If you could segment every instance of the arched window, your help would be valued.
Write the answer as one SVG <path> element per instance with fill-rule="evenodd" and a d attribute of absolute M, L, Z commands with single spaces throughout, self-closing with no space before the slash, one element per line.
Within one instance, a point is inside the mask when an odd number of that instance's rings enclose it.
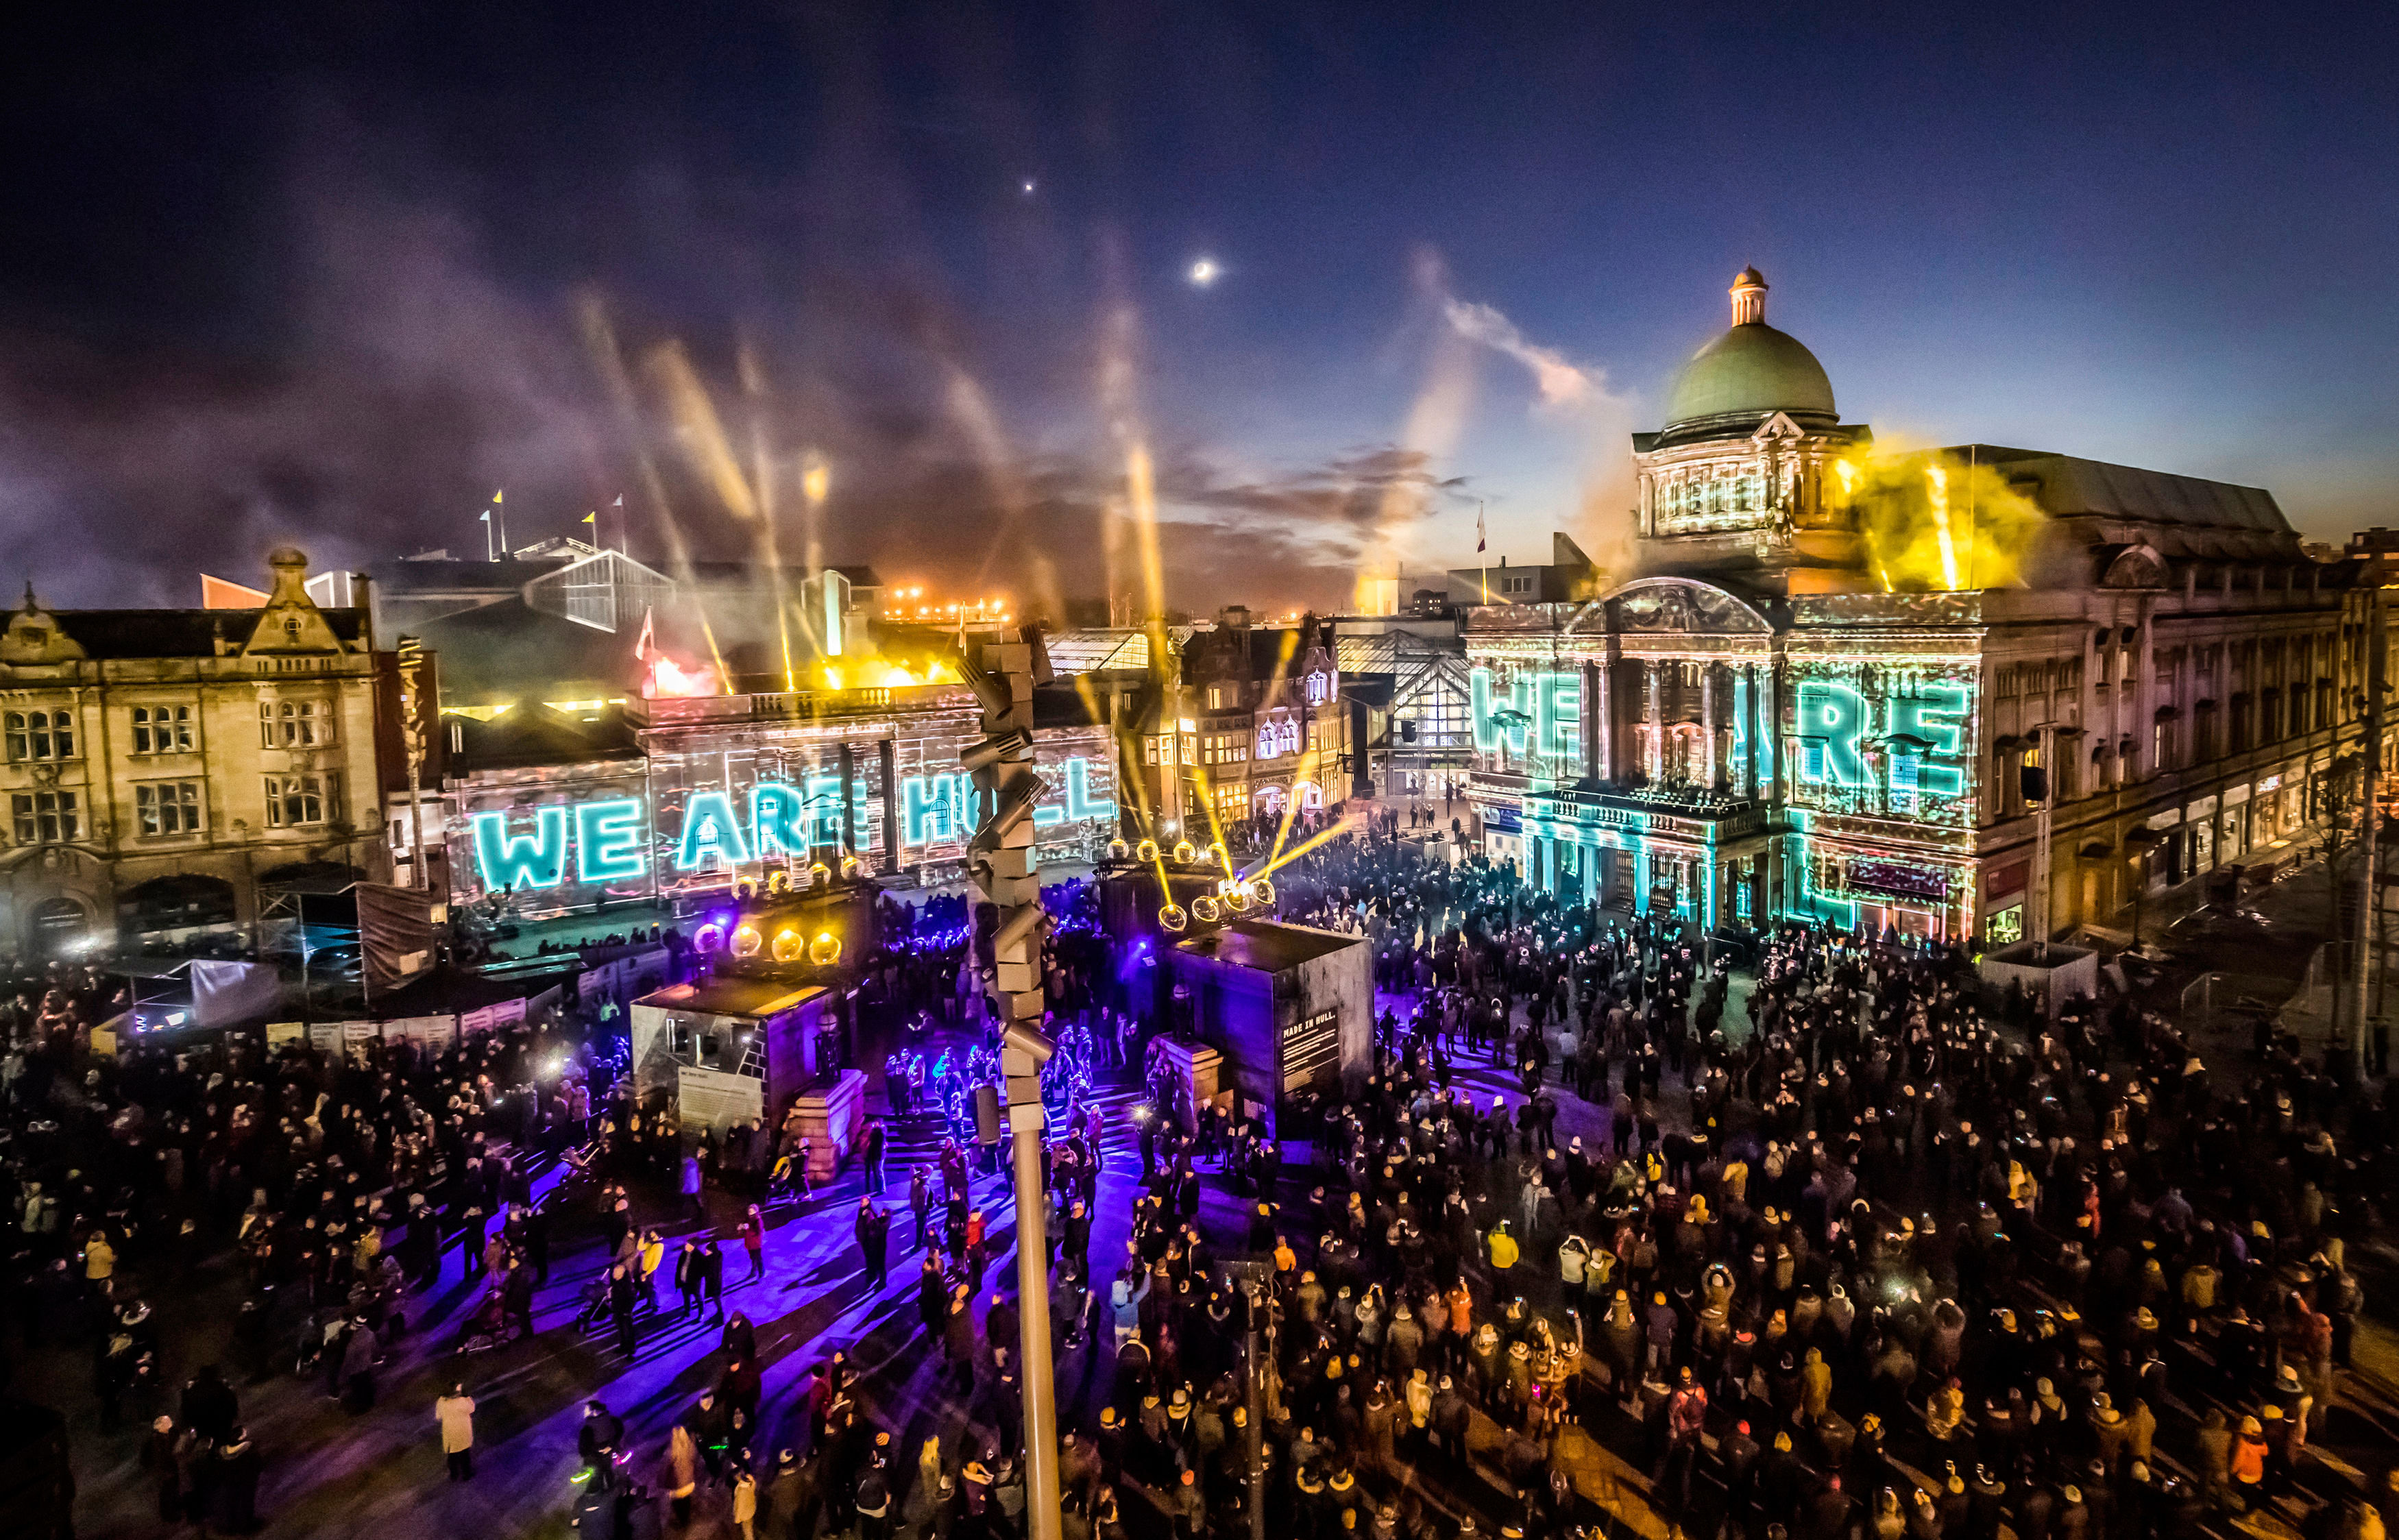
<path fill-rule="evenodd" d="M 63 709 L 47 710 L 10 711 L 5 715 L 5 736 L 7 758 L 12 763 L 65 760 L 75 757 L 74 721 L 70 710 Z"/>

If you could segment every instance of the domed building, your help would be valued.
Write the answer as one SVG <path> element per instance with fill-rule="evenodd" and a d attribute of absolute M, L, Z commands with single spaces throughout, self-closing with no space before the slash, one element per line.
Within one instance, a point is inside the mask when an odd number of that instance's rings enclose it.
<path fill-rule="evenodd" d="M 1481 851 L 1569 901 L 1687 923 L 1696 933 L 1749 932 L 1791 916 L 1999 948 L 2081 926 L 2128 940 L 2145 893 L 2291 858 L 2296 832 L 2329 804 L 2333 763 L 2360 747 L 2365 671 L 2360 622 L 2372 580 L 2360 561 L 2316 562 L 2264 490 L 1988 443 L 1874 455 L 1871 429 L 1841 419 L 1831 380 L 1806 344 L 1767 324 L 1767 280 L 1747 267 L 1732 282 L 1730 326 L 1700 346 L 1670 384 L 1662 427 L 1634 436 L 1636 575 L 1587 597 L 1546 594 L 1471 607 L 1465 632 L 1475 756 L 1468 785 Z"/>
<path fill-rule="evenodd" d="M 1838 505 L 1835 461 L 1873 442 L 1870 427 L 1841 423 L 1831 384 L 1820 362 L 1801 341 L 1766 323 L 1767 281 L 1750 266 L 1738 275 L 1730 290 L 1732 325 L 1692 354 L 1673 384 L 1663 429 L 1633 436 L 1639 495 L 1636 517 L 1644 571 L 1676 569 L 1753 574 L 1752 585 L 1778 593 L 1824 591 L 1845 586 L 1837 574 L 1860 565 L 1858 534 Z"/>

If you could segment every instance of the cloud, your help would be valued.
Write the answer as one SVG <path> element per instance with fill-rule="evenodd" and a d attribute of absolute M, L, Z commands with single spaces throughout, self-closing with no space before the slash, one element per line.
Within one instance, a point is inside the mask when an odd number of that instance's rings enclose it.
<path fill-rule="evenodd" d="M 785 561 L 806 550 L 798 467 L 818 457 L 832 469 L 814 548 L 951 594 L 1068 599 L 1127 587 L 1125 377 L 1101 389 L 1100 360 L 1137 375 L 1140 355 L 1111 330 L 1125 323 L 1065 279 L 998 318 L 963 305 L 934 263 L 888 259 L 869 246 L 773 269 L 750 213 L 655 223 L 641 263 L 562 262 L 529 275 L 505 222 L 469 182 L 425 167 L 396 176 L 386 146 L 360 132 L 329 128 L 278 186 L 271 223 L 279 260 L 236 333 L 196 324 L 172 341 L 134 344 L 20 311 L 0 327 L 0 494 L 23 567 L 50 603 L 78 607 L 194 603 L 198 571 L 254 581 L 272 545 L 298 543 L 318 567 L 378 565 L 428 546 L 479 553 L 490 490 L 505 485 L 514 543 L 583 533 L 581 516 L 624 494 L 633 552 L 664 564 L 671 533 L 697 559 L 747 559 L 771 521 Z M 1294 463 L 1260 463 L 1230 443 L 1198 439 L 1154 441 L 1159 554 L 1169 604 L 1200 611 L 1235 600 L 1265 607 L 1346 604 L 1353 568 L 1389 534 L 1462 507 L 1464 479 L 1443 471 L 1448 435 L 1416 432 L 1418 412 L 1394 437 Z M 623 400 L 579 324 L 584 298 L 596 295 L 621 346 Z M 745 506 L 779 510 L 771 520 L 741 516 L 726 478 L 756 478 L 762 453 L 778 486 Z M 625 272 L 666 265 L 677 275 L 667 297 Z"/>
<path fill-rule="evenodd" d="M 1552 406 L 1580 407 L 1604 399 L 1606 394 L 1604 372 L 1575 364 L 1556 350 L 1527 341 L 1515 324 L 1492 305 L 1445 295 L 1442 309 L 1448 325 L 1458 334 L 1517 360 L 1532 373 L 1543 402 Z"/>
<path fill-rule="evenodd" d="M 1574 361 L 1563 350 L 1528 339 L 1513 320 L 1493 305 L 1458 297 L 1437 259 L 1419 263 L 1419 283 L 1437 304 L 1446 328 L 1454 335 L 1513 359 L 1529 372 L 1537 392 L 1536 412 L 1572 436 L 1569 453 L 1578 463 L 1573 507 L 1538 511 L 1541 521 L 1570 529 L 1600 562 L 1625 571 L 1633 561 L 1632 504 L 1633 484 L 1627 436 L 1635 423 L 1633 401 L 1610 388 L 1605 369 Z"/>

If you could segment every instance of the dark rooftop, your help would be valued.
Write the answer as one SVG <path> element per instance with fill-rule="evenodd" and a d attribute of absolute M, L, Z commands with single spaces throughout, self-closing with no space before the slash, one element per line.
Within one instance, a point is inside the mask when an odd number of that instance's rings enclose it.
<path fill-rule="evenodd" d="M 631 690 L 640 673 L 632 637 L 604 631 L 530 607 L 522 599 L 512 598 L 413 626 L 427 649 L 440 655 L 440 686 L 446 703 L 482 704 L 524 698 L 563 698 L 561 689 L 590 690 L 601 699 Z"/>
<path fill-rule="evenodd" d="M 798 1007 L 825 991 L 822 986 L 793 983 L 786 980 L 712 974 L 689 983 L 671 986 L 643 997 L 635 1003 L 676 1012 L 763 1019 Z"/>
<path fill-rule="evenodd" d="M 1235 966 L 1270 974 L 1363 943 L 1362 938 L 1310 927 L 1275 922 L 1244 920 L 1232 922 L 1215 932 L 1177 942 L 1177 950 Z"/>
<path fill-rule="evenodd" d="M 462 717 L 451 719 L 458 746 L 447 756 L 451 773 L 464 775 L 478 771 L 572 764 L 618 759 L 638 761 L 643 757 L 633 728 L 620 708 L 609 707 L 589 720 L 554 709 L 540 702 L 524 702 L 483 723 Z"/>
<path fill-rule="evenodd" d="M 52 612 L 62 633 L 79 644 L 93 660 L 215 656 L 220 626 L 224 639 L 237 650 L 248 642 L 264 613 L 262 609 L 130 609 L 123 610 L 66 610 Z M 362 635 L 362 612 L 355 609 L 327 609 L 322 612 L 335 637 L 353 643 Z"/>

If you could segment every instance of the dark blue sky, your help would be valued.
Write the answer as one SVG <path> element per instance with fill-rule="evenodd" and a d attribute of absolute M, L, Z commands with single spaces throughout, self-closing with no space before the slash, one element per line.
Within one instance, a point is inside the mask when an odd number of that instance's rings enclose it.
<path fill-rule="evenodd" d="M 393 4 L 52 19 L 9 105 L 11 238 L 0 251 L 0 496 L 29 530 L 32 574 L 61 602 L 188 598 L 196 566 L 241 575 L 287 535 L 331 561 L 480 543 L 482 499 L 505 484 L 520 541 L 627 493 L 637 551 L 667 549 L 644 454 L 678 528 L 711 554 L 751 548 L 759 526 L 728 508 L 663 353 L 679 345 L 746 467 L 764 442 L 782 540 L 795 543 L 804 457 L 830 466 L 825 550 L 941 588 L 1077 596 L 1135 583 L 1132 545 L 1109 512 L 1135 441 L 1156 461 L 1170 597 L 1179 604 L 1337 602 L 1358 557 L 1465 561 L 1478 498 L 1488 502 L 1495 548 L 1535 560 L 1561 526 L 1603 553 L 1622 533 L 1628 430 L 1650 426 L 1677 361 L 1725 322 L 1727 282 L 1747 262 L 1774 284 L 1769 317 L 1819 353 L 1845 413 L 1893 439 L 2017 443 L 2267 486 L 2311 535 L 2397 521 L 2399 313 L 2387 274 L 2399 224 L 2397 35 L 2388 10 L 1483 7 L 1158 4 L 435 7 Z M 603 319 L 629 391 L 614 396 L 591 319 Z"/>

